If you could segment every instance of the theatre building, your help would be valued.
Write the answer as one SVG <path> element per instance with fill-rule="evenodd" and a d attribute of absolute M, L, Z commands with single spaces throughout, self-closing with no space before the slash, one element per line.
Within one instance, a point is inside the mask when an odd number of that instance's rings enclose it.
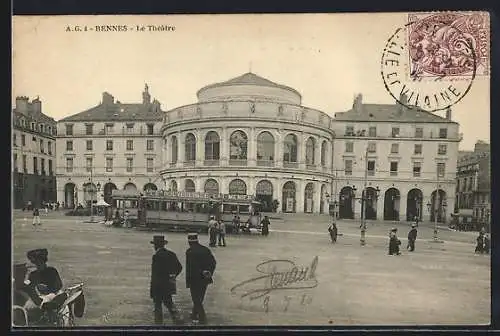
<path fill-rule="evenodd" d="M 357 95 L 351 110 L 335 114 L 335 168 L 336 182 L 334 187 L 339 205 L 339 218 L 360 218 L 362 191 L 366 186 L 364 214 L 366 219 L 396 221 L 413 220 L 416 215 L 421 219 L 441 222 L 449 220 L 453 212 L 455 200 L 455 180 L 458 146 L 463 136 L 459 133 L 459 124 L 451 120 L 451 110 L 447 109 L 445 118 L 432 113 L 421 111 L 398 104 L 367 104 L 362 102 L 362 95 Z M 404 102 L 406 97 L 402 96 L 400 100 Z"/>
<path fill-rule="evenodd" d="M 89 206 L 91 202 L 96 202 L 102 196 L 106 202 L 111 203 L 112 189 L 131 190 L 162 189 L 164 185 L 158 174 L 162 160 L 161 131 L 163 113 L 157 100 L 151 100 L 147 84 L 144 90 L 142 103 L 123 103 L 116 101 L 111 94 L 104 92 L 100 104 L 84 111 L 59 120 L 57 124 L 58 131 L 57 142 L 57 186 L 58 200 L 68 208 L 78 205 Z"/>
<path fill-rule="evenodd" d="M 167 190 L 180 191 L 255 195 L 262 203 L 265 211 L 271 211 L 273 203 L 279 202 L 278 212 L 318 213 L 327 211 L 326 194 L 331 192 L 333 147 L 334 136 L 333 119 L 321 111 L 302 106 L 301 95 L 295 89 L 272 82 L 253 73 L 247 73 L 230 80 L 202 87 L 197 93 L 198 101 L 192 104 L 175 108 L 166 112 L 161 132 L 166 155 L 161 174 L 166 184 Z"/>

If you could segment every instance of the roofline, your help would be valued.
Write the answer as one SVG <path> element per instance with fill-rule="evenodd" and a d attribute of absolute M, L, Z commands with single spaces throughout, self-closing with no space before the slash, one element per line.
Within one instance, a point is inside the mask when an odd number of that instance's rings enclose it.
<path fill-rule="evenodd" d="M 75 120 L 71 120 L 67 118 L 61 119 L 56 122 L 56 123 L 65 122 L 95 122 L 99 121 L 106 122 L 119 122 L 124 121 L 122 122 L 129 121 L 158 121 L 163 119 L 162 115 L 161 117 L 157 117 L 149 119 L 140 118 L 128 119 L 116 119 L 104 118 L 100 119 L 98 118 L 94 118 Z"/>
<path fill-rule="evenodd" d="M 278 88 L 286 90 L 291 92 L 297 95 L 302 99 L 301 95 L 297 90 L 293 88 L 288 86 L 275 83 L 275 85 L 251 84 L 253 83 L 229 83 L 224 82 L 220 83 L 216 83 L 205 86 L 198 90 L 196 94 L 197 98 L 199 98 L 200 92 L 201 92 L 205 90 L 217 87 L 237 86 L 244 85 L 265 87 Z"/>

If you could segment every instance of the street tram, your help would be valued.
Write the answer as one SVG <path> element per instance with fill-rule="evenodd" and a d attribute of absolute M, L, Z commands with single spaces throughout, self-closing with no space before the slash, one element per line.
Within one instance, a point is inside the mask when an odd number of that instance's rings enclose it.
<path fill-rule="evenodd" d="M 213 194 L 197 192 L 154 190 L 147 190 L 143 192 L 124 190 L 112 190 L 112 199 L 117 203 L 117 210 L 122 217 L 127 210 L 129 219 L 138 229 L 156 229 L 168 231 L 184 231 L 207 232 L 209 218 L 213 215 L 218 220 L 224 221 L 227 233 L 233 232 L 233 216 L 239 216 L 242 226 L 249 222 L 255 227 L 260 226 L 261 216 L 259 212 L 260 204 L 252 195 Z"/>

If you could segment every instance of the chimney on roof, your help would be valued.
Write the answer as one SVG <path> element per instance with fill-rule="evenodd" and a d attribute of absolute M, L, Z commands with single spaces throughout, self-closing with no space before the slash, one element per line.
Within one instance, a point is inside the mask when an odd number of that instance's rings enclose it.
<path fill-rule="evenodd" d="M 357 112 L 362 112 L 362 94 L 359 94 L 355 96 L 353 103 L 353 110 Z"/>
<path fill-rule="evenodd" d="M 408 102 L 407 95 L 403 93 L 400 96 L 399 102 L 396 104 L 399 104 L 398 113 L 400 115 L 404 113 L 408 107 Z"/>
<path fill-rule="evenodd" d="M 107 92 L 103 92 L 102 97 L 102 105 L 107 105 L 105 106 L 113 105 L 114 103 L 114 97 L 110 94 Z"/>
<path fill-rule="evenodd" d="M 28 97 L 24 96 L 19 96 L 17 97 L 16 98 L 16 104 L 15 108 L 17 112 L 25 114 L 28 114 L 29 102 L 29 101 Z"/>
<path fill-rule="evenodd" d="M 143 104 L 145 105 L 149 105 L 151 102 L 151 97 L 148 90 L 149 88 L 147 84 L 145 84 L 145 88 L 142 94 L 143 98 Z"/>
<path fill-rule="evenodd" d="M 39 114 L 42 113 L 42 104 L 38 96 L 34 99 L 32 101 L 32 109 L 35 114 Z"/>
<path fill-rule="evenodd" d="M 159 101 L 155 98 L 152 103 L 153 107 L 153 111 L 156 112 L 160 111 L 161 107 L 161 105 Z"/>
<path fill-rule="evenodd" d="M 451 121 L 452 117 L 452 112 L 450 107 L 449 106 L 446 110 L 446 119 Z"/>
<path fill-rule="evenodd" d="M 490 145 L 484 141 L 478 140 L 475 145 L 474 148 L 474 152 L 479 153 L 489 152 L 490 150 Z"/>

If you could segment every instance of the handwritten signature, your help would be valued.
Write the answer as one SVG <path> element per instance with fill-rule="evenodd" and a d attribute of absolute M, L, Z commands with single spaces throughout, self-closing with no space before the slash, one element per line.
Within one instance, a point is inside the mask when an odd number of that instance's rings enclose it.
<path fill-rule="evenodd" d="M 231 288 L 231 293 L 235 294 L 242 289 L 241 299 L 247 297 L 251 300 L 260 298 L 276 290 L 305 289 L 317 287 L 318 283 L 315 273 L 318 262 L 318 256 L 315 256 L 309 267 L 299 267 L 293 262 L 289 260 L 284 260 L 280 259 L 263 262 L 256 266 L 256 270 L 260 273 L 265 275 L 252 278 L 236 285 Z"/>

